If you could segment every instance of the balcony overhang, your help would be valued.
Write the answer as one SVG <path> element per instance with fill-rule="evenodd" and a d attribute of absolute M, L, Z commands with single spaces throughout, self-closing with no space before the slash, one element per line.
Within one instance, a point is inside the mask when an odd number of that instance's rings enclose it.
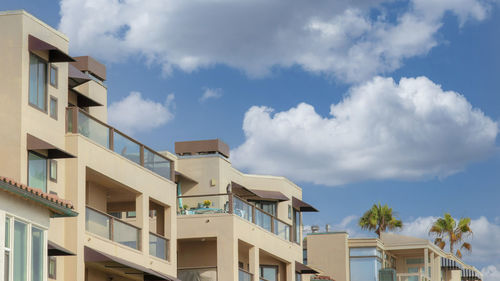
<path fill-rule="evenodd" d="M 318 274 L 319 272 L 309 267 L 308 266 L 296 261 L 295 264 L 295 271 L 301 274 Z"/>
<path fill-rule="evenodd" d="M 266 200 L 270 200 L 282 202 L 282 201 L 286 201 L 290 200 L 289 198 L 282 193 L 278 191 L 274 191 L 262 190 L 251 189 L 252 192 L 256 194 L 259 198 L 259 199 Z"/>
<path fill-rule="evenodd" d="M 86 263 L 89 262 L 102 263 L 106 264 L 103 266 L 110 268 L 121 268 L 125 270 L 125 274 L 143 274 L 143 281 L 182 281 L 169 275 L 157 272 L 153 270 L 120 258 L 107 254 L 89 247 L 85 246 L 84 251 L 84 259 Z M 138 272 L 129 272 L 134 270 Z"/>
<path fill-rule="evenodd" d="M 197 181 L 191 178 L 184 174 L 177 171 L 175 171 L 175 182 L 177 183 L 179 182 L 181 178 L 195 183 L 199 183 Z"/>
<path fill-rule="evenodd" d="M 39 150 L 46 151 L 47 153 L 47 158 L 51 159 L 68 158 L 75 158 L 77 157 L 49 143 L 29 134 L 27 134 L 27 149 L 30 150 L 35 151 Z"/>
<path fill-rule="evenodd" d="M 75 60 L 70 56 L 61 50 L 54 46 L 32 35 L 28 35 L 28 46 L 30 51 L 48 51 L 49 57 L 49 62 L 74 62 Z"/>
<path fill-rule="evenodd" d="M 72 64 L 68 64 L 68 80 L 69 78 L 68 84 L 70 88 L 73 88 L 85 83 L 91 80 L 91 78 L 90 78 L 74 66 Z"/>
<path fill-rule="evenodd" d="M 48 252 L 48 256 L 75 256 L 75 254 L 67 249 L 57 244 L 52 241 L 48 240 L 47 247 Z"/>
<path fill-rule="evenodd" d="M 102 106 L 102 104 L 85 95 L 74 89 L 70 89 L 69 91 L 74 92 L 77 97 L 78 108 L 79 107 L 85 107 Z"/>
<path fill-rule="evenodd" d="M 298 210 L 301 212 L 319 212 L 318 210 L 311 205 L 297 198 L 293 197 L 292 198 L 292 206 L 293 208 Z"/>

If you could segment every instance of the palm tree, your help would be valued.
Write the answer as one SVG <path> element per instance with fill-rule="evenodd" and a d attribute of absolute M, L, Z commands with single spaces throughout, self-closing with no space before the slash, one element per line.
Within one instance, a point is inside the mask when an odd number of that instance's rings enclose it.
<path fill-rule="evenodd" d="M 462 258 L 462 254 L 460 249 L 464 249 L 470 252 L 471 250 L 471 244 L 466 242 L 461 243 L 465 237 L 472 235 L 472 231 L 470 227 L 471 219 L 467 217 L 466 218 L 462 218 L 458 221 L 458 225 L 455 220 L 449 213 L 445 213 L 443 218 L 438 218 L 433 224 L 428 234 L 436 237 L 434 241 L 435 244 L 442 249 L 444 249 L 446 245 L 446 240 L 448 240 L 450 253 L 453 254 L 455 246 L 460 245 L 458 244 L 462 243 L 459 250 L 458 248 L 455 253 L 457 257 Z"/>
<path fill-rule="evenodd" d="M 373 205 L 371 209 L 365 212 L 363 216 L 360 219 L 358 223 L 361 228 L 365 230 L 374 230 L 376 234 L 380 237 L 381 233 L 387 230 L 393 230 L 397 228 L 402 228 L 403 224 L 401 220 L 396 219 L 392 209 L 387 206 L 387 203 L 383 206 L 379 203 Z"/>

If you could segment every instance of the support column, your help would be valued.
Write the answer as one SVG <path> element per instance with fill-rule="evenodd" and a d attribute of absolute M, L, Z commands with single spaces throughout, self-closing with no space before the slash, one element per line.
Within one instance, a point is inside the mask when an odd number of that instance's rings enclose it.
<path fill-rule="evenodd" d="M 295 262 L 292 262 L 288 264 L 286 266 L 286 281 L 295 281 Z"/>
<path fill-rule="evenodd" d="M 259 281 L 260 269 L 260 256 L 259 252 L 260 252 L 258 247 L 255 246 L 250 248 L 249 253 L 249 272 L 253 274 L 253 277 L 252 281 Z"/>
<path fill-rule="evenodd" d="M 140 247 L 141 250 L 144 254 L 149 255 L 149 197 L 143 194 L 141 194 L 136 196 L 136 216 L 137 226 L 141 228 Z"/>
<path fill-rule="evenodd" d="M 431 264 L 430 262 L 431 270 L 430 272 L 431 276 L 431 280 L 436 280 L 435 275 L 436 277 L 436 270 L 434 253 L 432 250 L 430 254 L 430 258 Z"/>
<path fill-rule="evenodd" d="M 427 248 L 425 248 L 424 251 L 424 275 L 427 279 L 428 275 L 428 267 L 429 253 Z"/>
<path fill-rule="evenodd" d="M 217 237 L 217 269 L 218 281 L 231 281 L 238 280 L 238 240 L 232 236 L 232 234 L 226 235 L 228 236 L 222 235 Z"/>

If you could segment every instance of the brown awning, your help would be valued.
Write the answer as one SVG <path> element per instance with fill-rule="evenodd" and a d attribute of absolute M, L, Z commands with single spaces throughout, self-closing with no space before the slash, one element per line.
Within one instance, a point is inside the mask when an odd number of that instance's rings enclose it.
<path fill-rule="evenodd" d="M 79 92 L 74 89 L 70 89 L 69 91 L 73 92 L 76 94 L 77 98 L 77 102 L 79 107 L 87 107 L 98 106 L 102 106 L 102 104 L 83 94 Z"/>
<path fill-rule="evenodd" d="M 295 264 L 295 271 L 302 274 L 315 274 L 319 273 L 319 272 L 301 263 L 296 261 Z"/>
<path fill-rule="evenodd" d="M 51 159 L 66 158 L 75 158 L 77 157 L 61 149 L 54 146 L 49 143 L 42 140 L 29 134 L 27 134 L 27 149 L 30 150 L 46 150 L 47 152 L 47 158 Z"/>
<path fill-rule="evenodd" d="M 292 207 L 302 212 L 318 212 L 318 210 L 309 204 L 301 200 L 294 197 L 292 197 Z"/>
<path fill-rule="evenodd" d="M 251 190 L 235 182 L 231 182 L 232 193 L 233 193 L 240 197 L 258 197 L 258 195 Z"/>
<path fill-rule="evenodd" d="M 91 80 L 91 78 L 90 78 L 74 66 L 72 64 L 68 64 L 68 83 L 70 88 L 73 88 L 77 86 L 87 82 Z"/>
<path fill-rule="evenodd" d="M 49 53 L 49 62 L 71 62 L 75 61 L 72 57 L 67 54 L 56 47 L 46 42 L 35 37 L 36 36 L 29 35 L 28 38 L 29 51 L 48 51 Z"/>
<path fill-rule="evenodd" d="M 119 258 L 85 246 L 84 249 L 84 258 L 85 262 L 98 262 L 115 263 L 119 266 L 125 266 L 122 268 L 127 268 L 130 270 L 134 270 L 138 271 L 137 273 L 133 272 L 126 272 L 126 274 L 138 274 L 143 273 L 143 281 L 182 281 L 174 277 L 156 271 L 137 264 L 131 262 L 124 259 Z"/>
<path fill-rule="evenodd" d="M 183 178 L 189 181 L 196 183 L 198 183 L 197 181 L 189 177 L 184 174 L 177 171 L 175 171 L 175 180 L 176 184 L 178 182 L 180 178 Z"/>
<path fill-rule="evenodd" d="M 289 198 L 282 193 L 278 191 L 274 191 L 262 190 L 251 189 L 252 192 L 256 194 L 259 198 L 259 199 L 268 200 L 285 201 L 291 200 Z"/>
<path fill-rule="evenodd" d="M 48 251 L 48 256 L 75 256 L 75 254 L 74 253 L 55 243 L 49 240 L 48 239 L 48 243 L 47 247 Z"/>

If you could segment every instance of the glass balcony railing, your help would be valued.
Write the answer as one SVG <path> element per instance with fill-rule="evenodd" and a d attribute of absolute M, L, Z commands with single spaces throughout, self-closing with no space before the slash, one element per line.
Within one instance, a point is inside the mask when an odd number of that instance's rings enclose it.
<path fill-rule="evenodd" d="M 150 233 L 149 238 L 149 251 L 151 256 L 153 256 L 166 260 L 168 259 L 168 246 L 169 240 L 163 237 L 153 233 Z"/>
<path fill-rule="evenodd" d="M 109 215 L 89 207 L 86 207 L 86 215 L 85 220 L 86 231 L 116 242 L 134 249 L 140 250 L 140 228 L 127 223 L 113 217 Z"/>
<path fill-rule="evenodd" d="M 151 149 L 103 122 L 91 116 L 87 113 L 77 107 L 69 107 L 67 110 L 67 132 L 76 133 L 86 137 L 98 144 L 121 155 L 131 161 L 146 168 L 155 173 L 165 178 L 172 180 L 174 175 L 172 167 L 172 161 L 166 157 Z"/>
<path fill-rule="evenodd" d="M 204 268 L 189 268 L 185 269 L 179 268 L 177 272 L 177 278 L 183 281 L 199 280 L 208 281 L 217 281 L 217 267 L 206 267 Z"/>
<path fill-rule="evenodd" d="M 238 281 L 252 281 L 253 279 L 253 274 L 250 273 L 240 268 L 239 271 L 239 276 Z"/>
<path fill-rule="evenodd" d="M 196 195 L 178 196 L 178 210 L 177 212 L 179 216 L 187 215 L 214 214 L 219 213 L 232 213 L 250 222 L 255 224 L 287 241 L 291 241 L 291 226 L 274 216 L 238 197 L 232 194 L 211 194 L 207 195 Z"/>

